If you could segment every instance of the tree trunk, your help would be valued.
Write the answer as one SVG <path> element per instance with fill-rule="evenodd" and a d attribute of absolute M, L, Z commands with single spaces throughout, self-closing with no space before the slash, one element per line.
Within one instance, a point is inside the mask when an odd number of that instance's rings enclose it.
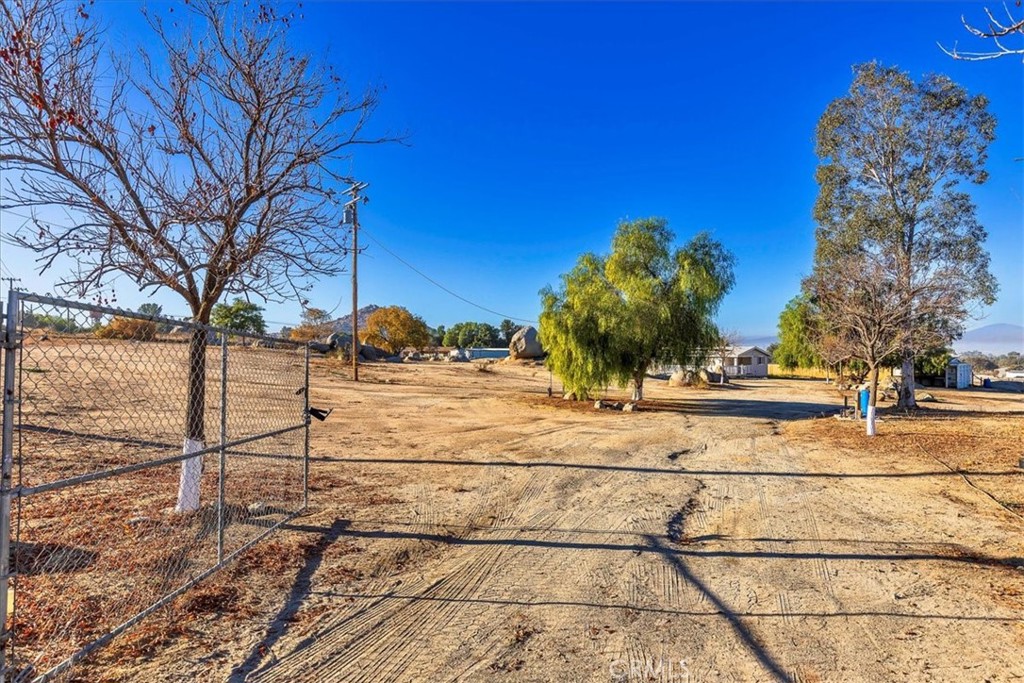
<path fill-rule="evenodd" d="M 875 417 L 878 385 L 878 369 L 877 366 L 870 368 L 869 400 L 866 417 L 866 432 L 867 436 L 875 436 L 876 432 Z"/>
<path fill-rule="evenodd" d="M 634 377 L 634 386 L 631 400 L 635 402 L 643 400 L 643 388 L 645 373 Z"/>
<path fill-rule="evenodd" d="M 906 352 L 903 358 L 901 368 L 901 380 L 897 407 L 906 409 L 917 408 L 915 393 L 915 388 L 914 357 L 912 352 Z"/>
<path fill-rule="evenodd" d="M 188 379 L 185 423 L 186 431 L 183 448 L 183 455 L 188 455 L 205 449 L 205 410 L 207 329 L 194 329 L 191 333 L 188 354 Z M 203 467 L 203 456 L 183 459 L 180 476 L 178 496 L 175 511 L 179 513 L 196 512 L 200 506 L 200 486 Z"/>

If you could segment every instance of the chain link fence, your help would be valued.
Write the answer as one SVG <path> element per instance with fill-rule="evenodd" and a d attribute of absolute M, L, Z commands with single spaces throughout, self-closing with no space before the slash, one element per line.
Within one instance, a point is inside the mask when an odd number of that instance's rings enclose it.
<path fill-rule="evenodd" d="M 2 490 L 0 494 L 0 681 L 54 680 L 72 672 L 74 665 L 232 560 L 306 508 L 308 472 L 308 348 L 302 344 L 265 337 L 241 337 L 212 327 L 12 291 L 5 312 Z"/>

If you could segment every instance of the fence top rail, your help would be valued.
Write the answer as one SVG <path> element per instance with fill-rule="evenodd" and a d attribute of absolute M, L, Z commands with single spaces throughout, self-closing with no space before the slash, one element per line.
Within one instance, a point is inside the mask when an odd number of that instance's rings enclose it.
<path fill-rule="evenodd" d="M 297 349 L 307 346 L 308 343 L 283 338 L 220 327 L 159 315 L 148 315 L 123 309 L 79 302 L 46 295 L 10 290 L 9 301 L 22 303 L 29 302 L 44 305 L 69 308 L 165 324 L 190 330 L 200 330 L 229 336 L 244 337 L 248 339 L 288 345 Z"/>

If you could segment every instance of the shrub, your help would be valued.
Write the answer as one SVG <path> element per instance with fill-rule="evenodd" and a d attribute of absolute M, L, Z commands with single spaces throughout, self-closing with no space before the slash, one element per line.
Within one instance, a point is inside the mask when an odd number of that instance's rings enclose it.
<path fill-rule="evenodd" d="M 108 325 L 101 327 L 96 331 L 96 335 L 101 338 L 120 339 L 128 339 L 140 341 L 150 341 L 156 337 L 157 329 L 157 324 L 151 321 L 131 318 L 114 317 Z"/>

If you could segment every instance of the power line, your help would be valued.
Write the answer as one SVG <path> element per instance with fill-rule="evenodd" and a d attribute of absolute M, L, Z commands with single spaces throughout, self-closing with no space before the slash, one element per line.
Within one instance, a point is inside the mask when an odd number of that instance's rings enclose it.
<path fill-rule="evenodd" d="M 361 226 L 362 232 L 374 242 L 377 246 L 414 272 L 429 282 L 450 295 L 466 303 L 479 309 L 497 316 L 510 319 L 516 321 L 534 324 L 540 324 L 535 321 L 502 313 L 486 307 L 472 301 L 464 297 L 450 289 L 421 271 L 385 246 L 372 234 L 365 227 Z"/>
<path fill-rule="evenodd" d="M 362 225 L 360 225 L 360 230 L 381 249 L 424 279 L 448 294 L 463 302 L 488 313 L 504 318 L 536 325 L 540 323 L 533 320 L 510 315 L 494 310 L 470 300 L 447 287 L 417 268 L 387 247 Z M 69 227 L 44 219 L 40 219 L 13 211 L 5 208 L 3 212 L 28 220 L 38 220 L 62 227 Z M 341 300 L 332 310 L 332 314 L 341 304 Z"/>

